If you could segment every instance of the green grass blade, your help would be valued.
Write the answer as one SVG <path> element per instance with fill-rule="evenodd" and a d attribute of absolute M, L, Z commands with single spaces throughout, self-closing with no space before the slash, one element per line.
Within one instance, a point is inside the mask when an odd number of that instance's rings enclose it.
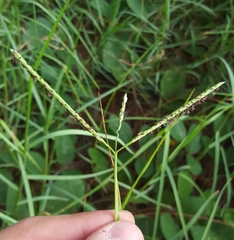
<path fill-rule="evenodd" d="M 232 180 L 233 179 L 229 179 L 223 187 L 213 208 L 211 215 L 210 214 L 209 219 L 204 232 L 201 240 L 206 240 L 210 229 L 212 223 L 216 212 L 218 208 L 218 206 L 221 200 L 223 194 L 227 187 L 230 183 Z"/>
<path fill-rule="evenodd" d="M 165 177 L 166 169 L 168 158 L 169 149 L 170 143 L 170 134 L 166 134 L 165 142 L 164 146 L 163 155 L 161 166 L 161 170 L 159 186 L 157 198 L 157 202 L 161 204 L 162 198 L 164 187 Z M 156 207 L 155 211 L 154 224 L 153 232 L 152 237 L 154 239 L 156 239 L 158 227 L 160 214 L 160 204 L 157 204 Z"/>
<path fill-rule="evenodd" d="M 178 192 L 175 181 L 173 174 L 168 166 L 166 166 L 166 171 L 168 178 L 169 178 L 172 189 L 174 196 L 178 212 L 179 217 L 183 232 L 183 235 L 186 240 L 189 240 L 188 234 L 184 217 L 184 215 L 180 200 L 178 193 Z"/>

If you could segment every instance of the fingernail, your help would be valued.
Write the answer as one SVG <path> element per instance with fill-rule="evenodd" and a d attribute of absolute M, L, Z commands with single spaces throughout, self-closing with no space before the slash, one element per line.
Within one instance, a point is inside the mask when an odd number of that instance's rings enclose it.
<path fill-rule="evenodd" d="M 139 230 L 137 226 L 136 225 L 126 221 L 118 221 L 120 222 L 116 222 L 109 231 L 108 234 L 108 240 L 127 240 L 131 239 L 132 240 L 136 240 L 141 239 L 137 237 L 139 234 Z"/>
<path fill-rule="evenodd" d="M 144 239 L 142 234 L 139 228 L 134 224 L 130 222 L 124 221 L 116 221 L 118 222 L 111 223 L 103 227 L 97 231 L 98 232 L 92 234 L 87 240 L 130 240 L 128 239 L 135 240 L 142 240 Z"/>

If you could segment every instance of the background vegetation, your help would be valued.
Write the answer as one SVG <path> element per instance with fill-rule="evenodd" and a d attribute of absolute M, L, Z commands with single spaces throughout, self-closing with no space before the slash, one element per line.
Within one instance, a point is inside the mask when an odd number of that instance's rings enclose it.
<path fill-rule="evenodd" d="M 110 144 L 114 144 L 119 111 L 124 93 L 128 93 L 127 107 L 124 120 L 120 133 L 119 147 L 130 141 L 139 131 L 146 129 L 183 104 L 194 88 L 194 97 L 219 81 L 226 82 L 215 96 L 211 96 L 192 113 L 181 116 L 174 124 L 156 155 L 155 150 L 166 133 L 166 128 L 157 131 L 121 151 L 119 157 L 119 182 L 122 199 L 126 196 L 130 188 L 144 166 L 151 161 L 150 165 L 133 192 L 126 208 L 135 214 L 137 224 L 142 230 L 146 239 L 232 239 L 234 232 L 234 212 L 233 191 L 231 179 L 233 175 L 234 134 L 233 121 L 234 87 L 233 66 L 234 28 L 234 6 L 232 0 L 219 1 L 205 0 L 192 1 L 188 0 L 168 0 L 164 1 L 148 0 L 95 0 L 71 1 L 63 14 L 64 1 L 9 0 L 1 2 L 0 29 L 1 56 L 0 69 L 0 212 L 2 228 L 28 216 L 69 213 L 99 209 L 113 208 L 113 172 L 107 149 L 88 134 L 69 115 L 38 83 L 32 81 L 28 73 L 12 61 L 9 48 L 17 49 L 26 59 L 87 122 L 99 133 L 103 133 L 99 100 L 101 99 Z M 53 29 L 55 31 L 47 47 L 47 41 Z M 37 61 L 39 54 L 44 54 L 42 60 Z M 55 24 L 61 14 L 61 20 Z"/>

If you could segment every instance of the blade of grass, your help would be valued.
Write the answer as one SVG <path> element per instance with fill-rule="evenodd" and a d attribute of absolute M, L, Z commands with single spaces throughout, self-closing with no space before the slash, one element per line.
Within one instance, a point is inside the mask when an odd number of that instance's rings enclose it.
<path fill-rule="evenodd" d="M 32 197 L 32 193 L 30 187 L 29 181 L 28 180 L 26 171 L 22 157 L 18 154 L 17 153 L 19 163 L 19 167 L 20 169 L 23 182 L 26 195 L 28 207 L 30 217 L 31 216 L 35 216 L 35 211 L 33 202 Z"/>
<path fill-rule="evenodd" d="M 169 149 L 170 143 L 170 134 L 166 134 L 165 142 L 164 145 L 163 156 L 161 166 L 161 170 L 159 186 L 157 200 L 158 203 L 161 203 L 162 199 L 163 192 L 164 188 L 165 176 L 166 169 L 168 158 Z M 160 212 L 160 208 L 161 208 L 160 204 L 157 204 L 155 209 L 154 224 L 152 236 L 152 239 L 156 239 L 158 227 Z"/>
<path fill-rule="evenodd" d="M 187 223 L 186 228 L 187 232 L 193 225 L 194 227 L 194 225 L 199 219 L 200 217 L 201 219 L 202 215 L 206 209 L 212 202 L 213 199 L 216 198 L 219 192 L 217 190 L 216 192 L 209 196 L 209 197 L 200 208 L 194 215 L 191 220 Z M 172 240 L 174 240 L 181 239 L 183 236 L 183 229 L 177 233 Z"/>
<path fill-rule="evenodd" d="M 10 225 L 17 223 L 17 222 L 18 221 L 13 218 L 1 212 L 0 213 L 0 219 L 1 219 L 6 222 L 10 223 Z"/>
<path fill-rule="evenodd" d="M 220 57 L 218 57 L 224 64 L 227 70 L 229 76 L 231 87 L 232 99 L 233 105 L 234 103 L 234 75 L 232 70 L 227 62 L 224 58 Z"/>
<path fill-rule="evenodd" d="M 209 219 L 208 221 L 204 232 L 201 240 L 206 240 L 210 229 L 212 223 L 216 212 L 218 208 L 218 206 L 221 200 L 223 194 L 227 187 L 230 183 L 232 180 L 233 179 L 229 179 L 223 187 L 213 208 L 213 210 L 210 216 L 209 215 Z"/>
<path fill-rule="evenodd" d="M 226 152 L 225 152 L 223 147 L 220 148 L 220 149 L 223 161 L 225 171 L 226 179 L 227 183 L 230 178 L 231 180 L 231 178 L 228 165 L 227 160 Z M 227 198 L 225 206 L 226 208 L 230 207 L 231 202 L 232 198 L 232 186 L 230 180 L 229 183 L 227 186 L 227 195 L 226 199 Z"/>
<path fill-rule="evenodd" d="M 160 141 L 158 145 L 155 149 L 154 151 L 151 155 L 147 162 L 141 171 L 132 185 L 130 190 L 126 196 L 124 200 L 122 205 L 122 209 L 126 209 L 125 208 L 130 198 L 132 193 L 140 179 L 142 178 L 142 176 L 145 172 L 154 158 L 156 154 L 160 148 L 165 139 L 168 132 L 167 132 Z"/>
<path fill-rule="evenodd" d="M 178 211 L 178 213 L 183 232 L 183 237 L 187 240 L 189 240 L 188 234 L 185 221 L 184 219 L 184 215 L 180 200 L 178 193 L 178 192 L 174 178 L 170 168 L 168 167 L 170 166 L 166 166 L 166 170 L 168 178 L 169 178 L 172 189 L 174 196 L 176 204 Z"/>
<path fill-rule="evenodd" d="M 220 133 L 218 130 L 215 134 L 215 149 L 214 166 L 213 176 L 212 179 L 213 179 L 212 184 L 211 191 L 212 193 L 215 192 L 216 184 L 217 186 L 218 176 L 219 169 L 220 163 L 219 165 L 220 161 L 220 144 L 219 144 L 220 142 L 219 137 Z"/>
<path fill-rule="evenodd" d="M 106 170 L 89 174 L 75 175 L 70 175 L 72 176 L 66 175 L 45 175 L 29 174 L 27 175 L 27 179 L 32 180 L 36 180 L 53 181 L 51 180 L 58 181 L 75 180 L 87 179 L 96 177 L 97 176 L 101 176 L 112 172 L 112 169 L 108 169 Z"/>

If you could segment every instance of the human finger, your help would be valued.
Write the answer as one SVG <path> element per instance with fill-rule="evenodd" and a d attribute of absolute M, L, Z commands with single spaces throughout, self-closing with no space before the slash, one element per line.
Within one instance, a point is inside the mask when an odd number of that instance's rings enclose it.
<path fill-rule="evenodd" d="M 96 231 L 102 227 L 114 221 L 114 210 L 101 210 L 99 211 L 87 212 L 67 215 L 53 216 L 42 216 L 32 217 L 25 219 L 10 227 L 0 232 L 0 239 L 11 240 L 11 239 L 18 240 L 58 240 L 83 240 Z M 121 214 L 121 220 L 128 221 L 134 223 L 134 218 L 131 213 L 127 211 L 123 211 Z"/>
<path fill-rule="evenodd" d="M 137 226 L 131 222 L 127 221 L 115 221 L 117 222 L 112 222 L 96 231 L 87 238 L 86 240 L 130 240 L 128 239 L 135 240 L 144 240 L 143 234 Z"/>

